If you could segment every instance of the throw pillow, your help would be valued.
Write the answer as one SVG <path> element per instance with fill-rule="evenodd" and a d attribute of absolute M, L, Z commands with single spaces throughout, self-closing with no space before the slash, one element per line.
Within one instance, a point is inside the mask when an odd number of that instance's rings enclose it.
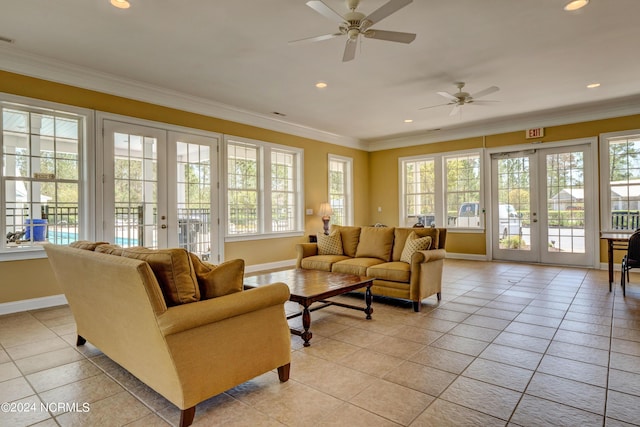
<path fill-rule="evenodd" d="M 391 253 L 393 245 L 394 233 L 394 227 L 362 227 L 359 241 L 356 252 L 356 258 L 377 258 L 385 262 L 390 261 Z"/>
<path fill-rule="evenodd" d="M 99 253 L 103 253 L 111 255 L 121 256 L 124 250 L 121 246 L 113 244 L 100 244 L 95 248 L 95 252 Z"/>
<path fill-rule="evenodd" d="M 240 259 L 231 260 L 218 265 L 211 264 L 201 261 L 197 254 L 189 253 L 195 272 L 200 290 L 201 299 L 204 300 L 242 291 L 243 289 L 244 265 L 244 260 Z"/>
<path fill-rule="evenodd" d="M 326 235 L 318 233 L 317 237 L 318 255 L 343 255 L 343 251 L 341 235 L 339 231 L 334 231 L 330 234 Z"/>
<path fill-rule="evenodd" d="M 420 237 L 413 231 L 407 238 L 400 260 L 407 263 L 411 263 L 411 258 L 413 254 L 417 251 L 423 250 L 427 250 L 431 247 L 432 238 L 429 236 L 424 237 Z"/>
<path fill-rule="evenodd" d="M 123 249 L 122 256 L 146 261 L 150 266 L 160 286 L 167 305 L 172 306 L 199 301 L 200 299 L 200 291 L 194 268 L 187 251 L 181 248 L 169 249 L 150 249 L 139 247 L 133 247 Z"/>
<path fill-rule="evenodd" d="M 109 244 L 109 242 L 95 242 L 84 240 L 78 240 L 80 241 L 75 241 L 69 244 L 69 247 L 75 248 L 92 251 L 95 251 L 96 247 L 97 247 L 104 244 Z"/>

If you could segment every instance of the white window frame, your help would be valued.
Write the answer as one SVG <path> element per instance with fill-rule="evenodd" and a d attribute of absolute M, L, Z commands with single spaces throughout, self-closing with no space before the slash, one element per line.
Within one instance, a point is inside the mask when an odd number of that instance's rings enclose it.
<path fill-rule="evenodd" d="M 600 194 L 601 218 L 600 231 L 605 232 L 627 233 L 632 234 L 636 229 L 614 229 L 611 223 L 612 214 L 611 209 L 611 186 L 609 178 L 610 174 L 610 161 L 609 150 L 610 142 L 615 141 L 629 139 L 640 139 L 640 129 L 631 130 L 607 133 L 600 134 L 599 138 L 600 154 Z"/>
<path fill-rule="evenodd" d="M 341 225 L 350 226 L 354 225 L 353 192 L 353 158 L 332 154 L 328 154 L 328 200 L 330 204 L 332 199 L 331 188 L 331 162 L 337 162 L 343 164 L 344 176 L 344 185 L 343 192 L 339 194 L 342 196 L 344 208 L 344 224 Z"/>
<path fill-rule="evenodd" d="M 295 237 L 304 235 L 304 218 L 303 214 L 304 190 L 303 174 L 304 156 L 304 150 L 298 148 L 224 134 L 224 151 L 221 162 L 223 166 L 224 186 L 224 207 L 222 214 L 225 232 L 225 242 L 276 238 L 281 237 Z M 229 205 L 228 196 L 228 146 L 234 142 L 256 146 L 258 151 L 257 168 L 258 199 L 257 204 L 258 227 L 256 233 L 230 234 L 229 227 L 228 209 L 225 207 Z M 295 157 L 294 166 L 295 191 L 294 220 L 294 230 L 281 232 L 272 230 L 271 199 L 271 154 L 273 150 L 290 153 Z"/>
<path fill-rule="evenodd" d="M 0 110 L 6 108 L 15 108 L 35 113 L 55 114 L 77 116 L 80 120 L 81 133 L 78 150 L 78 183 L 79 199 L 78 203 L 79 211 L 78 239 L 84 239 L 91 240 L 95 239 L 95 167 L 93 161 L 95 157 L 94 118 L 94 111 L 73 106 L 8 94 L 0 93 Z M 23 247 L 7 247 L 6 242 L 3 238 L 0 242 L 0 261 L 8 261 L 43 258 L 47 257 L 41 245 L 31 245 Z M 5 181 L 3 172 L 0 176 L 0 230 L 6 230 L 5 195 Z M 2 151 L 3 141 L 3 132 L 0 132 L 0 156 Z"/>
<path fill-rule="evenodd" d="M 447 227 L 446 184 L 446 159 L 468 155 L 478 155 L 480 163 L 480 172 L 479 176 L 480 192 L 480 202 L 484 209 L 485 185 L 485 181 L 484 177 L 485 169 L 484 149 L 473 149 L 433 154 L 429 154 L 406 157 L 402 157 L 398 159 L 399 186 L 399 214 L 398 223 L 402 226 L 410 227 L 412 224 L 405 221 L 408 217 L 405 202 L 406 196 L 405 192 L 406 184 L 405 164 L 408 162 L 423 161 L 433 161 L 434 165 L 435 193 L 434 192 L 435 227 Z M 479 227 L 475 228 L 448 228 L 449 232 L 482 233 L 485 231 L 486 225 L 483 217 Z"/>
<path fill-rule="evenodd" d="M 483 158 L 484 156 L 482 152 L 478 150 L 472 151 L 463 151 L 452 153 L 443 154 L 442 158 L 443 194 L 444 215 L 442 223 L 444 227 L 450 227 L 449 230 L 464 230 L 465 232 L 481 230 L 485 230 L 485 215 L 483 215 L 484 209 L 483 178 Z M 478 195 L 478 200 L 479 206 L 478 217 L 479 225 L 474 227 L 470 226 L 456 226 L 449 224 L 447 200 L 448 198 L 448 178 L 447 161 L 451 159 L 458 159 L 464 157 L 470 157 L 472 156 L 477 156 L 479 161 L 478 182 L 479 186 Z M 461 202 L 470 202 L 469 199 Z"/>

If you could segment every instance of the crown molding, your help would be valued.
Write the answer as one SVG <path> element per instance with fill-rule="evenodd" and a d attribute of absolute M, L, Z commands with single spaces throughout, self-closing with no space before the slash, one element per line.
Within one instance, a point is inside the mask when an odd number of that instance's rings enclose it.
<path fill-rule="evenodd" d="M 640 114 L 640 96 L 631 96 L 602 102 L 585 104 L 563 108 L 559 108 L 524 114 L 505 117 L 499 119 L 473 123 L 455 128 L 438 131 L 432 131 L 397 137 L 368 141 L 367 151 L 377 151 L 435 143 L 467 138 L 478 137 L 518 131 L 531 128 L 557 126 L 604 119 Z"/>
<path fill-rule="evenodd" d="M 137 81 L 124 79 L 114 75 L 27 53 L 12 47 L 0 46 L 0 69 L 5 71 L 91 90 L 108 94 L 186 111 L 266 129 L 366 151 L 367 145 L 358 139 L 324 131 L 294 123 L 202 98 L 193 96 Z"/>

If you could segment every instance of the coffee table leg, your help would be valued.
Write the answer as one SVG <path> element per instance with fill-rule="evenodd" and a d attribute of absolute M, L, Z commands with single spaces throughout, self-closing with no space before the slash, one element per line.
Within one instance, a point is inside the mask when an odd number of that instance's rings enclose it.
<path fill-rule="evenodd" d="M 366 307 L 364 311 L 366 315 L 366 319 L 371 319 L 372 317 L 371 315 L 373 311 L 372 307 L 371 309 L 372 300 L 371 285 L 370 285 L 366 287 L 365 295 L 365 299 Z"/>
<path fill-rule="evenodd" d="M 303 323 L 304 332 L 301 333 L 301 336 L 304 341 L 304 347 L 310 346 L 309 342 L 312 337 L 312 333 L 309 331 L 311 323 L 311 319 L 310 312 L 308 306 L 304 306 L 303 313 L 302 317 Z"/>

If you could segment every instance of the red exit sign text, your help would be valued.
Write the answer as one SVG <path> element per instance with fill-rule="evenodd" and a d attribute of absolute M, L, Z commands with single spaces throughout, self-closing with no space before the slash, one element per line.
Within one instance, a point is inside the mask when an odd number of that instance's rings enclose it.
<path fill-rule="evenodd" d="M 534 128 L 532 129 L 528 129 L 524 132 L 526 132 L 526 139 L 539 138 L 543 137 L 544 135 L 544 128 Z"/>

